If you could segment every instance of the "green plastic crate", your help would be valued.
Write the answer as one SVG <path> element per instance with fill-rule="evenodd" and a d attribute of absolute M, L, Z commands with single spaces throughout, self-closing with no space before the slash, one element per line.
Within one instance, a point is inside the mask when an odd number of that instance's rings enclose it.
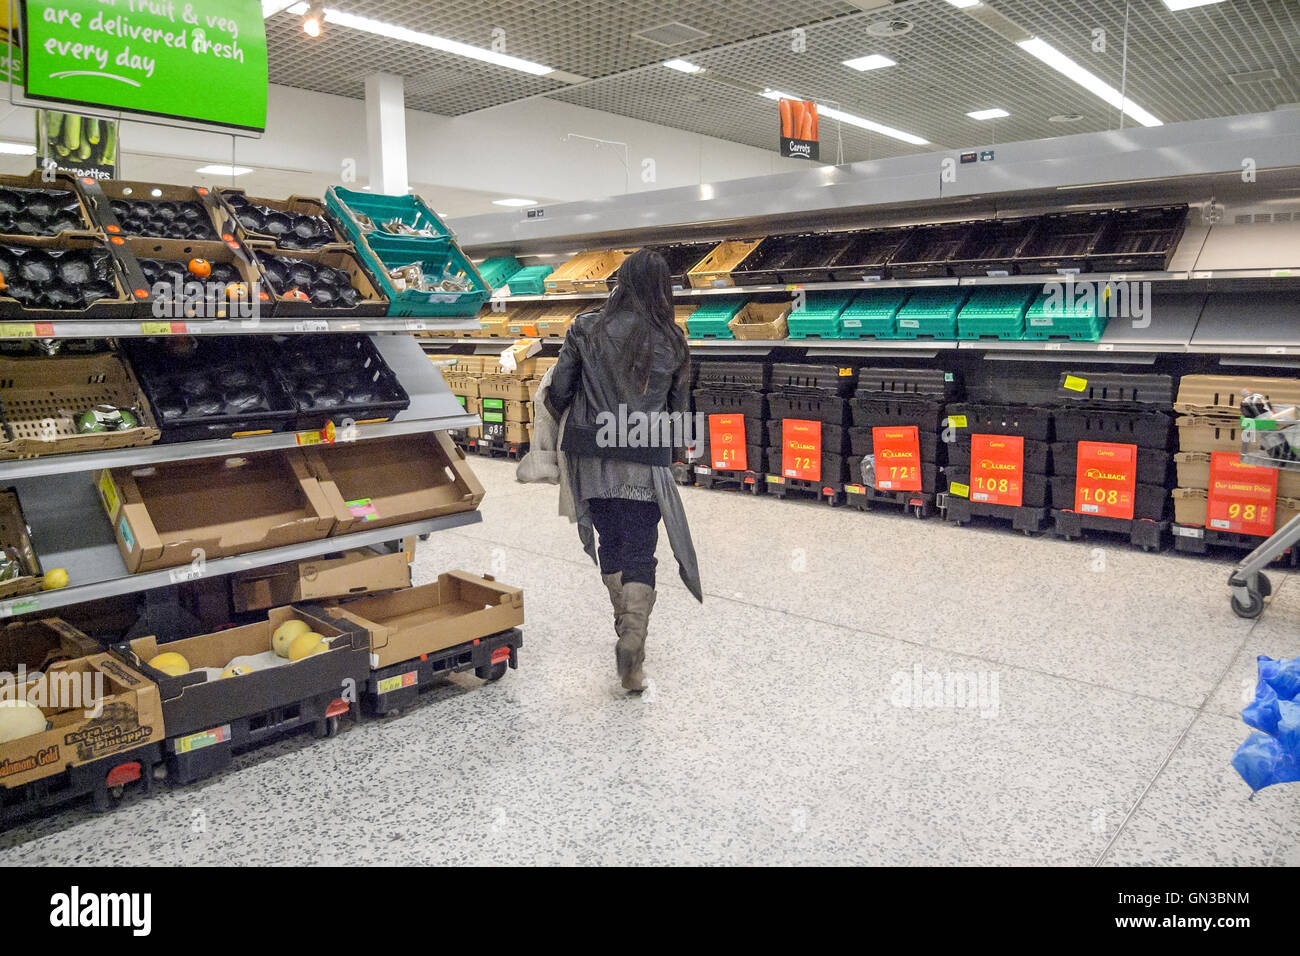
<path fill-rule="evenodd" d="M 719 301 L 709 301 L 702 305 L 687 318 L 688 338 L 697 339 L 707 338 L 728 339 L 735 338 L 728 325 L 744 304 L 744 299 L 734 298 Z"/>
<path fill-rule="evenodd" d="M 1033 287 L 993 287 L 976 289 L 958 313 L 958 337 L 964 339 L 996 338 L 1002 340 L 1018 340 L 1023 336 L 1026 311 L 1037 290 Z"/>
<path fill-rule="evenodd" d="M 854 293 L 834 292 L 808 292 L 802 309 L 791 312 L 788 318 L 789 338 L 798 339 L 811 337 L 832 338 L 841 338 L 841 316 L 853 299 Z"/>
<path fill-rule="evenodd" d="M 554 271 L 554 267 L 550 265 L 535 265 L 521 268 L 510 277 L 509 284 L 511 295 L 541 295 L 545 293 L 545 279 Z"/>
<path fill-rule="evenodd" d="M 522 264 L 513 257 L 494 257 L 484 261 L 477 266 L 480 274 L 488 285 L 495 290 L 507 285 L 512 276 L 522 268 Z"/>
<path fill-rule="evenodd" d="M 390 301 L 388 315 L 392 317 L 428 318 L 477 315 L 491 295 L 491 290 L 468 257 L 453 243 L 447 247 L 444 254 L 426 257 L 403 248 L 398 250 L 372 236 L 373 242 L 366 240 L 357 243 L 357 252 L 377 285 Z M 463 272 L 470 278 L 473 290 L 462 292 L 428 292 L 397 289 L 388 275 L 390 269 L 411 265 L 419 263 L 427 275 L 440 276 L 446 270 L 453 274 Z"/>
<path fill-rule="evenodd" d="M 1104 332 L 1109 318 L 1104 311 L 1098 313 L 1096 297 L 1082 301 L 1064 301 L 1062 297 L 1042 291 L 1030 306 L 1026 313 L 1024 338 L 1036 340 L 1061 339 L 1096 342 Z"/>
<path fill-rule="evenodd" d="M 385 222 L 399 220 L 417 230 L 430 229 L 435 237 L 404 236 L 378 231 L 369 233 L 403 241 L 417 249 L 423 244 L 441 241 L 448 245 L 453 237 L 451 231 L 417 195 L 387 196 L 335 186 L 328 189 L 325 197 L 327 209 L 355 242 L 364 235 L 357 217 L 362 215 L 368 216 L 379 231 Z"/>
<path fill-rule="evenodd" d="M 863 291 L 847 306 L 840 319 L 842 338 L 896 338 L 896 315 L 908 298 L 908 291 L 899 289 Z"/>
<path fill-rule="evenodd" d="M 915 291 L 897 314 L 897 337 L 911 339 L 922 337 L 932 337 L 938 339 L 952 339 L 956 337 L 957 316 L 966 298 L 966 293 L 960 289 L 946 289 L 921 290 Z"/>

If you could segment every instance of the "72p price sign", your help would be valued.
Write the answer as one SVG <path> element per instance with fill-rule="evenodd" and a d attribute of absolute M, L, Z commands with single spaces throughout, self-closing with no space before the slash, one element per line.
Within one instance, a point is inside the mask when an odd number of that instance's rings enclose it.
<path fill-rule="evenodd" d="M 782 475 L 787 478 L 812 481 L 821 481 L 822 426 L 820 422 L 794 419 L 783 419 Z"/>
<path fill-rule="evenodd" d="M 875 461 L 875 486 L 878 490 L 897 491 L 922 491 L 921 456 L 919 446 L 919 429 L 915 426 L 890 426 L 872 428 L 872 448 Z"/>
<path fill-rule="evenodd" d="M 1079 513 L 1129 520 L 1134 517 L 1136 479 L 1137 445 L 1128 444 L 1079 441 L 1077 449 L 1077 457 L 1075 491 L 1075 511 Z"/>
<path fill-rule="evenodd" d="M 1016 507 L 1023 505 L 1023 474 L 1024 438 L 1019 436 L 972 434 L 970 501 Z"/>
<path fill-rule="evenodd" d="M 1206 528 L 1267 537 L 1273 533 L 1275 526 L 1278 470 L 1266 467 L 1250 465 L 1242 462 L 1238 453 L 1212 451 L 1206 519 Z"/>

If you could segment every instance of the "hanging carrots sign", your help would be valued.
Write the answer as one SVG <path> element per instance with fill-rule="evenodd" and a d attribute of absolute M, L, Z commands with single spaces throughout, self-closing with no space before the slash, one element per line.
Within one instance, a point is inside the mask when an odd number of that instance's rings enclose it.
<path fill-rule="evenodd" d="M 819 127 L 817 106 L 811 101 L 780 99 L 779 104 L 781 120 L 781 130 L 780 151 L 783 158 L 801 158 L 815 161 L 819 160 Z"/>

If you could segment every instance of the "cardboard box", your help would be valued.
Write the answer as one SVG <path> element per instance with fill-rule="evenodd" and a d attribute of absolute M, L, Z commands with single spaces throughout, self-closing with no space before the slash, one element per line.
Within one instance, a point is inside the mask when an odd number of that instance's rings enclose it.
<path fill-rule="evenodd" d="M 1208 452 L 1178 452 L 1174 457 L 1177 468 L 1177 480 L 1180 487 L 1186 489 L 1209 489 L 1211 454 Z M 1279 469 L 1277 491 L 1279 497 L 1300 499 L 1300 472 L 1289 470 Z"/>
<path fill-rule="evenodd" d="M 30 672 L 43 671 L 53 663 L 85 657 L 104 652 L 100 644 L 60 618 L 45 618 L 11 623 L 0 630 L 0 671 L 13 676 L 21 664 Z"/>
<path fill-rule="evenodd" d="M 444 373 L 444 378 L 453 395 L 478 398 L 480 392 L 480 378 L 467 375 L 456 375 Z"/>
<path fill-rule="evenodd" d="M 1171 493 L 1175 503 L 1175 523 L 1204 527 L 1206 523 L 1208 503 L 1208 491 L 1204 489 L 1175 488 Z M 1275 530 L 1281 528 L 1300 513 L 1300 499 L 1286 497 L 1279 495 L 1276 500 L 1277 513 L 1274 526 Z"/>
<path fill-rule="evenodd" d="M 1242 449 L 1242 442 L 1239 416 L 1234 418 L 1191 416 L 1180 416 L 1175 420 L 1179 438 L 1179 450 L 1183 452 L 1198 452 L 1227 451 L 1240 453 Z"/>
<path fill-rule="evenodd" d="M 11 687 L 6 693 L 38 704 L 46 714 L 48 730 L 0 744 L 0 787 L 13 788 L 58 774 L 79 766 L 161 742 L 165 734 L 158 687 L 141 672 L 104 652 L 54 664 L 43 675 L 28 681 L 21 687 Z M 94 694 L 97 681 L 102 681 L 102 697 Z M 86 716 L 98 709 L 98 715 Z"/>
<path fill-rule="evenodd" d="M 167 463 L 134 469 L 102 470 L 97 476 L 97 485 L 127 567 L 130 572 L 149 571 L 192 563 L 197 549 L 207 559 L 247 553 L 327 537 L 334 528 L 336 511 L 309 469 L 301 451 L 297 450 Z"/>
<path fill-rule="evenodd" d="M 14 548 L 25 567 L 26 573 L 20 577 L 0 583 L 0 600 L 36 592 L 42 590 L 44 573 L 38 556 L 34 549 L 16 491 L 11 488 L 0 491 L 0 547 Z"/>
<path fill-rule="evenodd" d="M 537 393 L 541 384 L 540 380 L 530 380 L 528 383 L 528 402 L 535 404 L 537 400 Z M 530 420 L 532 420 L 532 416 L 530 413 Z"/>
<path fill-rule="evenodd" d="M 523 593 L 521 589 L 498 584 L 490 577 L 482 577 L 462 571 L 453 571 L 440 575 L 436 583 L 384 595 L 345 602 L 327 610 L 330 614 L 365 629 L 370 635 L 370 667 L 377 669 L 481 638 L 524 624 Z"/>
<path fill-rule="evenodd" d="M 529 442 L 529 426 L 524 423 L 507 421 L 497 422 L 490 422 L 485 417 L 482 429 L 482 438 L 486 440 L 519 444 Z"/>
<path fill-rule="evenodd" d="M 493 398 L 482 398 L 480 402 L 479 412 L 485 424 L 505 422 L 526 423 L 531 420 L 531 403 L 526 400 L 517 401 Z"/>
<path fill-rule="evenodd" d="M 1300 404 L 1300 378 L 1277 378 L 1258 376 L 1189 375 L 1181 377 L 1174 407 L 1176 412 L 1198 416 L 1224 416 L 1240 419 L 1240 402 L 1243 391 L 1264 394 L 1274 407 Z"/>
<path fill-rule="evenodd" d="M 792 307 L 788 302 L 766 303 L 751 302 L 744 306 L 728 324 L 735 338 L 746 340 L 774 340 L 788 338 L 788 316 Z"/>
<path fill-rule="evenodd" d="M 344 597 L 410 587 L 410 565 L 404 552 L 380 553 L 369 547 L 325 556 L 307 561 L 293 562 L 236 574 L 231 577 L 231 589 L 235 610 L 241 612 L 260 610 L 301 602 Z"/>
<path fill-rule="evenodd" d="M 529 396 L 526 378 L 500 374 L 483 376 L 479 381 L 479 396 L 483 399 L 491 398 L 515 401 L 526 401 Z"/>
<path fill-rule="evenodd" d="M 307 462 L 337 520 L 335 533 L 383 527 L 476 509 L 485 491 L 468 466 L 464 455 L 444 433 L 428 433 L 312 448 L 306 450 Z"/>

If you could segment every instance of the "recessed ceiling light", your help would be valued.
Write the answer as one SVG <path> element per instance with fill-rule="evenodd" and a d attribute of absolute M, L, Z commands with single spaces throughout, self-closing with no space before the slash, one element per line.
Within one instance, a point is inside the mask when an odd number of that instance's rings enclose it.
<path fill-rule="evenodd" d="M 668 68 L 676 70 L 685 73 L 692 74 L 702 72 L 704 68 L 683 59 L 672 59 L 664 62 L 662 65 Z"/>
<path fill-rule="evenodd" d="M 247 167 L 218 164 L 210 164 L 199 168 L 195 171 L 201 174 L 219 176 L 229 176 L 233 177 L 247 174 L 255 171 L 251 168 Z"/>
<path fill-rule="evenodd" d="M 843 61 L 844 65 L 856 70 L 865 71 L 897 65 L 895 61 L 886 56 L 878 54 L 871 54 L 860 57 Z"/>
<path fill-rule="evenodd" d="M 1000 108 L 990 108 L 988 109 L 980 110 L 969 112 L 966 115 L 976 120 L 987 120 L 1010 116 L 1009 112 Z"/>
<path fill-rule="evenodd" d="M 877 37 L 895 37 L 904 35 L 913 31 L 913 24 L 909 21 L 902 19 L 894 19 L 873 22 L 866 27 L 866 31 L 869 35 Z"/>
<path fill-rule="evenodd" d="M 36 146 L 32 145 L 8 142 L 0 142 L 0 154 L 15 155 L 35 155 L 37 151 Z"/>
<path fill-rule="evenodd" d="M 293 6 L 296 0 L 262 0 L 262 12 L 265 20 Z"/>
<path fill-rule="evenodd" d="M 503 198 L 505 199 L 494 200 L 492 204 L 511 207 L 520 207 L 536 205 L 537 201 L 529 199 L 519 198 Z"/>
<path fill-rule="evenodd" d="M 960 9 L 966 9 L 981 5 L 981 0 L 946 0 L 949 4 Z"/>
<path fill-rule="evenodd" d="M 322 6 L 318 3 L 312 3 L 303 16 L 302 25 L 303 31 L 312 38 L 319 38 L 323 33 L 324 12 Z"/>
<path fill-rule="evenodd" d="M 860 128 L 872 131 L 915 145 L 929 145 L 929 141 L 910 133 L 892 128 L 852 114 L 820 104 L 815 104 L 819 115 Z M 764 91 L 761 95 L 771 100 L 792 99 L 799 99 L 789 94 L 769 89 Z"/>
<path fill-rule="evenodd" d="M 331 8 L 324 8 L 324 23 L 356 30 L 494 64 L 534 75 L 541 76 L 555 72 L 552 67 L 441 37 Z M 308 3 L 300 2 L 289 8 L 292 14 L 305 14 L 309 8 Z"/>
<path fill-rule="evenodd" d="M 1178 11 L 1212 4 L 1222 2 L 1222 0 L 1163 0 L 1165 6 L 1172 11 Z"/>
<path fill-rule="evenodd" d="M 1120 92 L 1052 46 L 1039 38 L 1035 37 L 1017 43 L 1024 50 L 1122 112 L 1143 126 L 1151 127 L 1164 125 L 1161 121 L 1131 100 L 1121 95 Z"/>

